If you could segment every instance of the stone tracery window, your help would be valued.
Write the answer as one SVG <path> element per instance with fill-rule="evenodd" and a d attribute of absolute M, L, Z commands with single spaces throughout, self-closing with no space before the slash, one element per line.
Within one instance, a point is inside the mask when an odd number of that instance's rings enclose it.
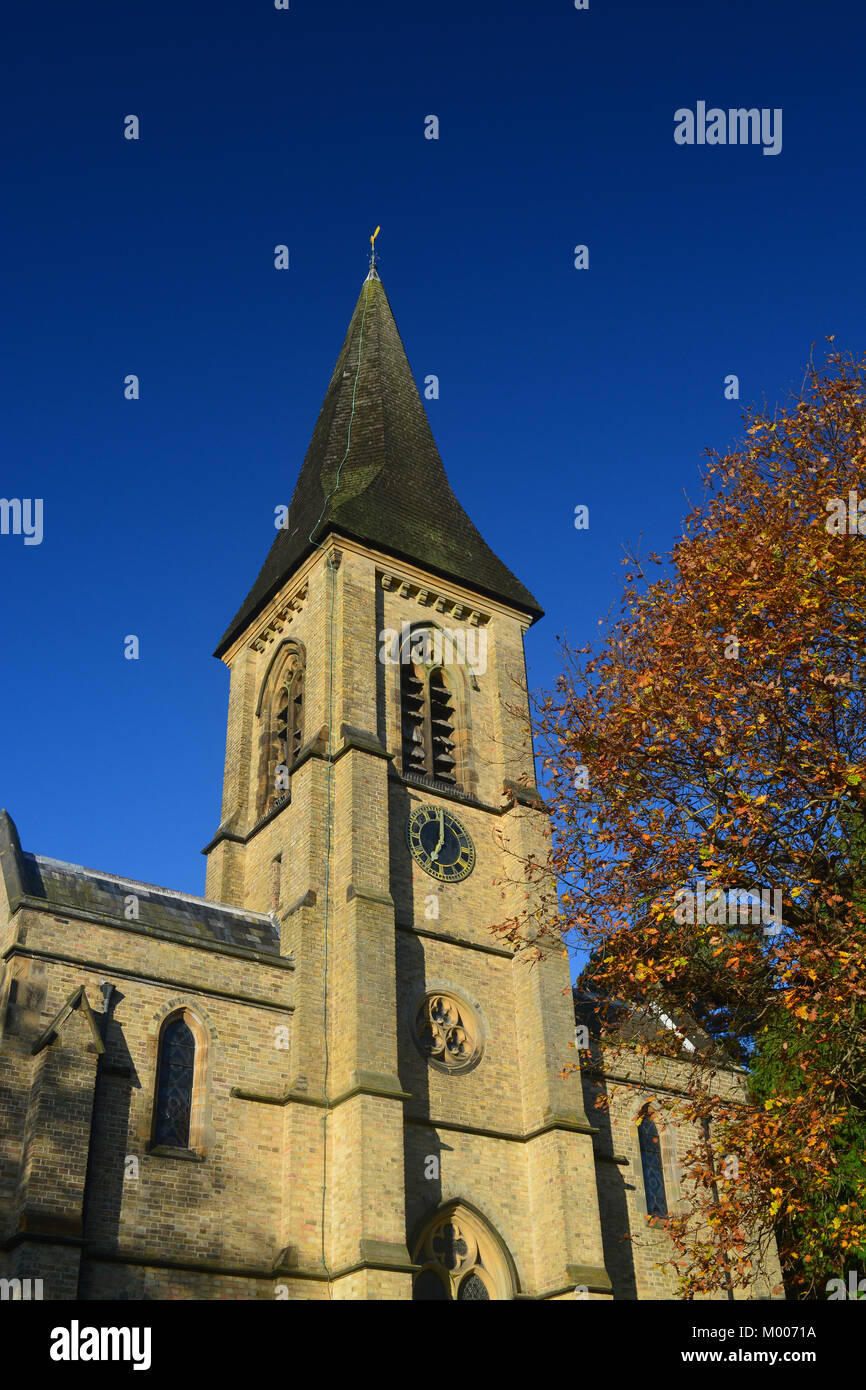
<path fill-rule="evenodd" d="M 413 1262 L 422 1266 L 413 1286 L 413 1301 L 487 1301 L 511 1298 L 515 1290 L 511 1266 L 501 1243 L 481 1216 L 458 1200 L 434 1214 L 414 1248 Z"/>
<path fill-rule="evenodd" d="M 289 797 L 289 781 L 291 769 L 299 754 L 303 743 L 305 661 L 302 648 L 293 641 L 285 644 L 272 663 L 260 695 L 258 709 L 260 753 L 256 813 L 259 818 Z"/>
<path fill-rule="evenodd" d="M 414 1022 L 414 1034 L 417 1046 L 430 1065 L 451 1072 L 468 1071 L 479 1059 L 481 1054 L 479 1025 L 470 1007 L 453 995 L 437 992 L 425 996 L 418 1007 Z"/>

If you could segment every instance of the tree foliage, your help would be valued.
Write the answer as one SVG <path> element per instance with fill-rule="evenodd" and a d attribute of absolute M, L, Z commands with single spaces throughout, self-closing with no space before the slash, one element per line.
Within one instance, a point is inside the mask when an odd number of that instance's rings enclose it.
<path fill-rule="evenodd" d="M 822 367 L 809 366 L 801 389 L 778 412 L 749 411 L 743 443 L 727 454 L 708 453 L 703 501 L 692 508 L 670 556 L 629 557 L 622 605 L 593 650 L 563 647 L 563 669 L 555 691 L 538 702 L 537 731 L 555 830 L 549 863 L 525 868 L 560 899 L 537 941 L 561 948 L 561 937 L 592 950 L 594 987 L 613 997 L 695 1017 L 706 1035 L 695 1064 L 687 1118 L 710 1125 L 711 1145 L 697 1144 L 687 1162 L 694 1209 L 669 1221 L 684 1291 L 691 1294 L 749 1281 L 769 1217 L 778 1223 L 783 1264 L 800 1290 L 816 1292 L 816 1271 L 842 1274 L 866 1246 L 860 1142 L 866 1098 L 866 923 L 858 837 L 866 812 L 866 651 L 866 497 L 862 534 L 840 534 L 839 515 L 857 515 L 859 486 L 866 492 L 866 365 L 833 352 Z M 757 1058 L 754 1103 L 735 1104 L 717 1083 L 722 1069 Z M 743 890 L 778 896 L 782 926 L 731 911 L 731 895 Z M 527 923 L 515 916 L 499 930 L 514 939 L 526 935 Z M 683 920 L 683 889 L 692 892 L 695 916 L 704 920 Z M 733 1154 L 737 1176 L 726 1178 L 724 1158 Z M 650 1047 L 671 1049 L 669 1028 Z"/>

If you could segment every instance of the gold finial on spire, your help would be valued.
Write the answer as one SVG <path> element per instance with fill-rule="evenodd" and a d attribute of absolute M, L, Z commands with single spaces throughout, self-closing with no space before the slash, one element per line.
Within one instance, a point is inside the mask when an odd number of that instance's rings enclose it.
<path fill-rule="evenodd" d="M 370 256 L 370 270 L 375 271 L 376 258 L 375 247 L 375 241 L 378 236 L 381 229 L 378 225 L 374 232 L 370 238 L 371 251 Z"/>

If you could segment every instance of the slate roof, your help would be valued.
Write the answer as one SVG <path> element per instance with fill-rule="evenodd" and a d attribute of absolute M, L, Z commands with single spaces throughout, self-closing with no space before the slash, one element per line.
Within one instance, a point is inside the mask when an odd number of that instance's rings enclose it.
<path fill-rule="evenodd" d="M 622 1040 L 653 1040 L 662 1029 L 677 1033 L 683 1041 L 684 1060 L 693 1052 L 712 1053 L 718 1046 L 692 1018 L 671 1006 L 670 1012 L 664 1012 L 654 1005 L 642 1006 L 629 1004 L 574 986 L 572 991 L 574 1002 L 576 1024 L 586 1024 L 591 1037 L 599 1037 L 606 1028 L 609 1037 L 614 1036 Z"/>
<path fill-rule="evenodd" d="M 63 915 L 103 918 L 141 930 L 220 945 L 226 945 L 280 957 L 280 933 L 277 921 L 268 914 L 254 912 L 91 869 L 22 850 L 14 823 L 6 811 L 0 811 L 0 868 L 13 911 L 21 900 L 43 904 L 45 909 Z M 138 919 L 128 920 L 125 914 L 125 899 L 134 894 L 138 903 Z"/>
<path fill-rule="evenodd" d="M 543 613 L 534 597 L 487 545 L 451 490 L 382 282 L 374 269 L 363 285 L 296 484 L 285 529 L 279 530 L 259 576 L 218 646 L 215 656 L 225 651 L 326 533 L 336 532 L 500 600 L 538 619 Z"/>
<path fill-rule="evenodd" d="M 47 907 L 74 913 L 76 909 L 126 920 L 124 911 L 125 899 L 134 894 L 138 901 L 139 917 L 131 924 L 145 929 L 152 927 L 175 934 L 279 955 L 279 930 L 275 921 L 266 914 L 256 913 L 129 879 L 114 876 L 36 854 L 23 853 L 23 859 L 30 895 L 44 899 Z"/>

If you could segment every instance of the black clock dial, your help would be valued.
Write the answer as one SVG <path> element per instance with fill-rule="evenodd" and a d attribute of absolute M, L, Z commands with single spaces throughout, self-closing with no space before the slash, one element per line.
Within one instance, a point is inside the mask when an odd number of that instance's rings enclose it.
<path fill-rule="evenodd" d="M 416 808 L 410 815 L 407 826 L 407 836 L 410 850 L 414 858 L 427 873 L 443 882 L 459 881 L 471 873 L 475 863 L 475 849 L 470 836 L 456 816 L 441 807 L 427 805 Z"/>

